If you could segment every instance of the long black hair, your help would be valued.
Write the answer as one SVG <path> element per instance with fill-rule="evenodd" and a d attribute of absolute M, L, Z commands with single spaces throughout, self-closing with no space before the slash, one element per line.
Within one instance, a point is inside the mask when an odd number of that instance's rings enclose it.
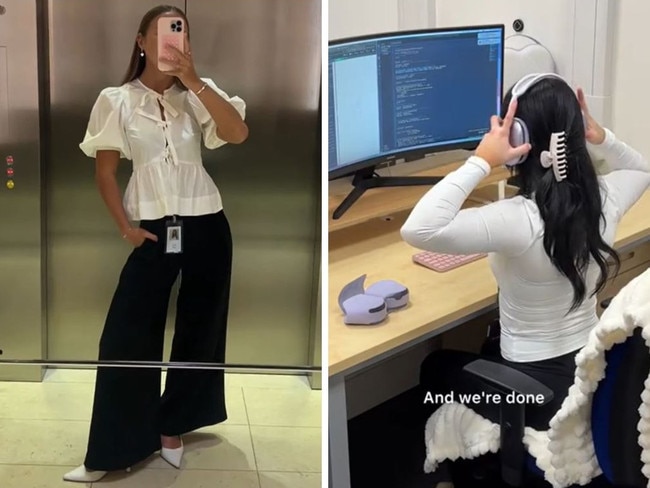
<path fill-rule="evenodd" d="M 546 252 L 555 268 L 570 281 L 574 292 L 571 310 L 575 309 L 587 297 L 586 280 L 586 271 L 592 259 L 601 270 L 596 288 L 590 296 L 594 295 L 603 289 L 610 273 L 607 256 L 613 260 L 617 273 L 620 267 L 620 259 L 616 251 L 603 240 L 600 224 L 604 224 L 603 203 L 596 171 L 587 149 L 582 111 L 575 93 L 567 83 L 560 79 L 542 79 L 519 98 L 516 116 L 524 121 L 528 127 L 532 149 L 524 162 L 514 167 L 515 180 L 520 189 L 519 194 L 536 202 L 545 226 L 543 245 Z M 540 162 L 540 153 L 549 149 L 552 132 L 565 132 L 566 139 L 567 178 L 560 182 L 556 181 L 552 168 L 544 168 Z M 504 117 L 512 96 L 510 91 L 505 95 L 502 117 Z"/>
<path fill-rule="evenodd" d="M 189 23 L 185 14 L 182 10 L 177 7 L 169 5 L 160 5 L 151 9 L 143 16 L 138 29 L 138 34 L 145 36 L 154 20 L 161 15 L 171 13 L 176 15 L 184 19 L 189 39 Z M 124 84 L 139 78 L 146 66 L 146 57 L 140 55 L 140 48 L 136 39 L 134 44 L 128 68 L 122 82 Z M 182 89 L 186 89 L 179 80 L 177 83 Z"/>

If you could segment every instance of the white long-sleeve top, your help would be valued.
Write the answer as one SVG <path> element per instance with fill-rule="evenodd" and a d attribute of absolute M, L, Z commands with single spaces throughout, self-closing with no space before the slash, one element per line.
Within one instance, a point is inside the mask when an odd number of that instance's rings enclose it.
<path fill-rule="evenodd" d="M 208 149 L 215 149 L 227 143 L 218 137 L 216 124 L 198 96 L 190 90 L 183 90 L 175 84 L 160 95 L 137 79 L 118 87 L 112 87 L 102 90 L 93 107 L 84 140 L 79 146 L 87 156 L 95 158 L 98 150 L 118 150 L 121 157 L 133 161 L 133 172 L 123 198 L 124 208 L 130 220 L 153 220 L 172 215 L 191 216 L 215 213 L 223 209 L 220 192 L 202 164 L 201 140 Z M 232 105 L 244 119 L 246 104 L 241 98 L 229 96 L 210 79 L 204 78 L 204 82 Z"/>
<path fill-rule="evenodd" d="M 489 262 L 499 287 L 499 303 L 501 330 L 501 351 L 504 358 L 516 362 L 538 361 L 563 355 L 585 346 L 590 331 L 598 322 L 596 297 L 591 296 L 599 276 L 599 269 L 594 262 L 588 268 L 586 278 L 587 298 L 575 309 L 569 313 L 574 294 L 570 282 L 552 264 L 543 247 L 544 223 L 535 202 L 522 196 L 501 200 L 478 208 L 460 209 L 468 196 L 491 171 L 487 161 L 472 155 L 463 166 L 448 175 L 431 189 L 417 204 L 401 229 L 402 238 L 414 247 L 429 251 L 454 254 L 488 253 Z M 609 245 L 613 244 L 618 224 L 625 213 L 642 195 L 650 185 L 650 164 L 642 155 L 617 139 L 611 131 L 607 130 L 605 140 L 598 148 L 612 171 L 599 177 L 605 222 L 601 229 L 602 237 Z"/>

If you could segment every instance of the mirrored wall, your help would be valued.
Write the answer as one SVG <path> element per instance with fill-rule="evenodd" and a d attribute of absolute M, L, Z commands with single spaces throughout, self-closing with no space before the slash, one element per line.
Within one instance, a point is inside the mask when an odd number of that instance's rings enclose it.
<path fill-rule="evenodd" d="M 198 384 L 180 396 L 174 411 L 200 412 L 192 391 L 216 392 L 226 406 L 183 433 L 184 454 L 180 469 L 175 469 L 156 451 L 134 464 L 129 472 L 112 469 L 105 479 L 120 487 L 207 486 L 271 488 L 320 486 L 321 459 L 320 184 L 321 1 L 317 0 L 170 0 L 166 2 L 184 11 L 191 26 L 191 55 L 198 74 L 213 81 L 228 94 L 245 100 L 249 138 L 242 144 L 228 144 L 216 150 L 202 149 L 203 164 L 220 191 L 232 234 L 233 256 L 224 362 L 179 363 L 170 358 L 182 272 L 172 287 L 166 312 L 162 361 L 141 362 L 137 353 L 123 355 L 132 363 L 98 360 L 100 339 L 119 280 L 134 248 L 119 232 L 97 187 L 95 161 L 80 150 L 93 106 L 103 88 L 120 86 L 127 69 L 140 22 L 146 11 L 160 3 L 153 0 L 0 0 L 0 196 L 4 228 L 0 235 L 0 383 L 0 478 L 3 488 L 70 486 L 62 476 L 85 461 L 98 376 L 106 373 L 110 385 L 146 376 L 148 388 L 156 393 L 150 416 L 158 416 L 158 399 L 165 405 L 167 375 L 180 374 L 177 385 Z M 122 159 L 116 172 L 121 193 L 132 175 L 131 162 Z M 225 379 L 199 383 L 213 372 L 226 369 Z M 127 352 L 133 347 L 128 333 L 116 347 Z M 110 449 L 119 453 L 123 444 L 117 442 Z"/>

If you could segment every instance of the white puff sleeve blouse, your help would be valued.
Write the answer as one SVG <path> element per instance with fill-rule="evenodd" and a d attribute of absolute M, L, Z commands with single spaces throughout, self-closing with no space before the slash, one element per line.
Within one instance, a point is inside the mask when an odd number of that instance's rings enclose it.
<path fill-rule="evenodd" d="M 114 150 L 119 152 L 121 157 L 133 161 L 133 172 L 124 195 L 124 209 L 131 220 L 153 220 L 173 215 L 184 216 L 204 215 L 218 212 L 223 209 L 221 197 L 217 187 L 203 166 L 201 154 L 201 141 L 209 149 L 215 149 L 227 143 L 217 136 L 217 125 L 198 97 L 192 92 L 174 85 L 162 94 L 148 88 L 138 79 L 118 87 L 106 88 L 101 92 L 92 109 L 85 137 L 79 148 L 88 156 L 94 158 L 98 150 Z M 209 79 L 202 79 L 210 87 L 226 100 L 245 118 L 246 104 L 241 98 L 229 96 Z"/>

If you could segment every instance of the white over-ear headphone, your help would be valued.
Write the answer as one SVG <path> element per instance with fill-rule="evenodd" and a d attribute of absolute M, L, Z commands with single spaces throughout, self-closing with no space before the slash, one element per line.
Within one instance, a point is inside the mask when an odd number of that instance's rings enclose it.
<path fill-rule="evenodd" d="M 513 101 L 526 93 L 530 88 L 543 79 L 558 79 L 566 82 L 562 77 L 554 73 L 534 73 L 525 76 L 516 83 L 511 92 Z M 517 147 L 530 142 L 530 136 L 528 128 L 524 121 L 515 116 L 510 131 L 510 143 L 512 147 Z M 507 162 L 505 166 L 514 166 L 521 163 L 527 159 L 527 153 L 518 158 Z"/>

